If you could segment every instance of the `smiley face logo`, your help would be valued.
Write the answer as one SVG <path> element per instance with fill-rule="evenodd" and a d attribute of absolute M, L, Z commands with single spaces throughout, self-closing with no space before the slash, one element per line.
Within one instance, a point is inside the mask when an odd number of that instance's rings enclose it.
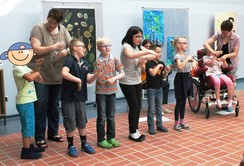
<path fill-rule="evenodd" d="M 3 60 L 9 59 L 9 60 L 12 64 L 21 66 L 24 65 L 28 64 L 31 60 L 34 55 L 34 52 L 31 45 L 27 43 L 21 42 L 17 42 L 19 43 L 14 43 L 9 49 L 8 51 L 3 52 L 0 58 Z"/>

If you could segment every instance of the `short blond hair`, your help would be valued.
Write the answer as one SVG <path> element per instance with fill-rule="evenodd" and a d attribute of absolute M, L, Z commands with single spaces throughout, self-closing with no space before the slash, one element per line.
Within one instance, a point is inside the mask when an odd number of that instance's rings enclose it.
<path fill-rule="evenodd" d="M 97 37 L 96 43 L 97 47 L 101 46 L 105 43 L 111 44 L 111 40 L 109 38 L 105 37 L 99 37 L 98 39 Z"/>

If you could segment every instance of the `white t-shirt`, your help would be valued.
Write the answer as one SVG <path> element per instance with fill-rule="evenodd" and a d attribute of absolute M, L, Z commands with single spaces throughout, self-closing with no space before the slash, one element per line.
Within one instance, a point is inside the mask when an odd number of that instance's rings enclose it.
<path fill-rule="evenodd" d="M 126 43 L 124 43 L 122 47 L 121 56 L 120 55 L 121 63 L 122 63 L 124 67 L 125 77 L 123 77 L 120 81 L 121 84 L 132 85 L 136 85 L 141 83 L 141 69 L 138 65 L 139 58 L 137 58 L 131 59 L 126 56 L 123 51 L 127 47 L 133 51 L 135 52 L 140 50 L 139 49 L 138 47 L 134 48 L 130 45 Z"/>

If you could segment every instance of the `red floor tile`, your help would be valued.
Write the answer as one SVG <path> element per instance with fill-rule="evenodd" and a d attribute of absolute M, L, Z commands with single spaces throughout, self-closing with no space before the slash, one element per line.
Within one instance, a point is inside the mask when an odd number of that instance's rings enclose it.
<path fill-rule="evenodd" d="M 211 115 L 209 119 L 205 119 L 204 108 L 204 104 L 201 105 L 201 110 L 197 113 L 193 113 L 187 105 L 186 112 L 186 116 L 185 120 L 192 126 L 191 130 L 180 133 L 173 130 L 173 114 L 165 115 L 166 117 L 171 119 L 172 121 L 163 123 L 169 129 L 169 133 L 163 133 L 157 132 L 156 135 L 149 135 L 147 132 L 147 122 L 140 122 L 139 127 L 141 132 L 146 134 L 146 139 L 143 143 L 138 143 L 128 140 L 128 130 L 127 113 L 116 114 L 116 139 L 121 143 L 121 147 L 115 148 L 108 150 L 100 148 L 96 146 L 96 119 L 90 119 L 87 127 L 88 135 L 88 142 L 96 149 L 96 154 L 90 155 L 80 151 L 77 158 L 70 157 L 66 154 L 67 146 L 67 142 L 60 143 L 47 141 L 49 146 L 43 154 L 42 159 L 36 160 L 20 160 L 20 153 L 22 145 L 21 133 L 7 135 L 0 137 L 0 166 L 9 166 L 16 165 L 29 166 L 58 165 L 67 166 L 82 165 L 105 166 L 105 165 L 118 166 L 124 165 L 129 166 L 147 165 L 148 166 L 161 165 L 172 166 L 170 165 L 189 166 L 199 165 L 206 166 L 211 166 L 215 165 L 220 166 L 238 165 L 244 152 L 244 115 L 241 111 L 244 106 L 244 91 L 237 91 L 236 94 L 239 98 L 240 106 L 240 112 L 238 117 L 235 117 L 235 114 L 225 115 L 220 115 L 216 113 L 216 108 L 210 108 Z M 77 130 L 74 142 L 75 146 L 80 150 L 80 144 Z M 65 137 L 65 129 L 60 125 L 60 134 Z M 175 104 L 168 104 L 166 108 L 173 110 Z M 146 117 L 146 111 L 141 111 L 141 117 Z"/>

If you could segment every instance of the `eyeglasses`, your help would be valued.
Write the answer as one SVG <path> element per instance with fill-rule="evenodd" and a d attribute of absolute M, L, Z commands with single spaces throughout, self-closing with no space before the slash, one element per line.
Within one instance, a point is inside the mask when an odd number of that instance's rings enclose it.
<path fill-rule="evenodd" d="M 105 48 L 111 48 L 113 46 L 111 45 L 102 45 L 104 46 L 100 46 L 98 47 Z"/>
<path fill-rule="evenodd" d="M 179 42 L 179 44 L 189 44 L 186 42 Z"/>
<path fill-rule="evenodd" d="M 136 35 L 133 37 L 137 38 L 141 38 L 142 40 L 143 36 L 139 35 Z"/>
<path fill-rule="evenodd" d="M 86 49 L 85 45 L 76 45 L 74 46 L 81 47 L 84 49 Z"/>

